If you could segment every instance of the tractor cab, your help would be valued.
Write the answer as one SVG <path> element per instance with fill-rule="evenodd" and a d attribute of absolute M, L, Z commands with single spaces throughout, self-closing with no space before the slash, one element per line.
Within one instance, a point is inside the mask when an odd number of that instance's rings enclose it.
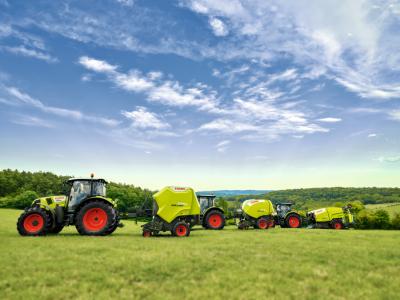
<path fill-rule="evenodd" d="M 84 200 L 88 198 L 97 196 L 106 197 L 106 186 L 107 182 L 103 179 L 96 179 L 92 178 L 73 178 L 69 179 L 66 183 L 70 186 L 70 190 L 68 200 L 68 211 L 71 212 L 75 211 L 76 207 Z"/>
<path fill-rule="evenodd" d="M 201 214 L 205 214 L 204 213 L 208 208 L 216 206 L 215 205 L 215 200 L 216 196 L 211 194 L 206 194 L 208 195 L 197 195 L 198 200 L 200 205 Z"/>
<path fill-rule="evenodd" d="M 276 206 L 276 211 L 278 216 L 281 217 L 285 217 L 286 214 L 292 210 L 292 207 L 293 203 L 288 202 L 286 203 L 278 203 Z"/>

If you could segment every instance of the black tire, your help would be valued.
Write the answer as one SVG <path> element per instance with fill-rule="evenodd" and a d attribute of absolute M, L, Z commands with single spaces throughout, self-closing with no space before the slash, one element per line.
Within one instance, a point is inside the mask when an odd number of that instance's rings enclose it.
<path fill-rule="evenodd" d="M 264 217 L 259 217 L 261 218 L 257 219 L 256 224 L 256 228 L 259 229 L 268 229 L 269 227 L 269 221 L 268 219 Z"/>
<path fill-rule="evenodd" d="M 77 213 L 75 219 L 75 225 L 78 232 L 82 235 L 99 236 L 103 236 L 111 234 L 116 228 L 118 226 L 117 213 L 114 207 L 109 204 L 102 201 L 89 201 L 82 206 Z M 84 220 L 85 216 L 88 211 L 96 211 L 97 208 L 103 215 L 106 214 L 107 218 L 104 225 L 96 229 L 90 228 L 86 221 Z"/>
<path fill-rule="evenodd" d="M 172 235 L 180 237 L 187 236 L 191 235 L 190 234 L 190 227 L 187 223 L 182 221 L 178 221 L 173 225 L 172 232 L 171 230 Z M 186 229 L 183 229 L 184 228 Z"/>
<path fill-rule="evenodd" d="M 302 225 L 302 220 L 301 216 L 295 213 L 290 213 L 292 214 L 288 214 L 285 218 L 285 224 L 287 228 L 300 228 Z"/>
<path fill-rule="evenodd" d="M 25 210 L 20 216 L 17 222 L 17 229 L 20 235 L 25 236 L 42 236 L 47 234 L 50 230 L 52 222 L 51 216 L 43 209 L 38 206 L 34 206 Z M 33 219 L 31 223 L 28 223 L 29 218 Z M 42 226 L 38 227 L 38 223 L 42 223 Z"/>
<path fill-rule="evenodd" d="M 225 224 L 225 219 L 224 214 L 217 210 L 212 210 L 207 213 L 205 221 L 205 228 L 207 229 L 216 230 L 220 230 L 224 228 Z"/>

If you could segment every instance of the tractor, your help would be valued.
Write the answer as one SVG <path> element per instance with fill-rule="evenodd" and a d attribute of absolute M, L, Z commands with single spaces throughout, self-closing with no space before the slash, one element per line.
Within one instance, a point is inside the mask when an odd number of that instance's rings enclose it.
<path fill-rule="evenodd" d="M 216 196 L 211 194 L 203 194 L 197 195 L 200 207 L 200 217 L 194 220 L 196 221 L 191 223 L 192 227 L 197 224 L 202 224 L 203 228 L 208 229 L 219 230 L 224 228 L 225 224 L 225 218 L 223 209 L 220 208 L 215 205 L 215 200 Z"/>
<path fill-rule="evenodd" d="M 283 228 L 300 228 L 304 222 L 303 223 L 303 218 L 300 214 L 295 211 L 293 211 L 291 207 L 292 207 L 293 203 L 288 202 L 286 203 L 278 203 L 276 206 L 276 211 L 277 213 L 274 218 L 275 224 L 278 225 Z"/>
<path fill-rule="evenodd" d="M 340 229 L 349 228 L 354 225 L 354 218 L 350 210 L 352 205 L 350 205 L 343 207 L 332 207 L 322 208 L 308 212 L 307 214 L 308 222 L 312 228 L 328 228 L 340 230 Z"/>
<path fill-rule="evenodd" d="M 242 205 L 239 221 L 237 225 L 239 229 L 247 229 L 252 226 L 256 229 L 267 229 L 274 226 L 274 219 L 275 211 L 272 204 L 271 200 L 262 200 L 250 199 L 243 202 Z"/>
<path fill-rule="evenodd" d="M 82 235 L 108 235 L 115 231 L 118 226 L 123 226 L 119 222 L 119 218 L 116 201 L 106 197 L 106 186 L 107 182 L 103 179 L 94 178 L 93 173 L 90 178 L 72 178 L 64 182 L 70 191 L 65 195 L 51 196 L 35 199 L 30 207 L 26 208 L 19 218 L 17 224 L 17 229 L 20 234 L 24 236 L 39 236 L 49 234 L 57 234 L 66 226 L 74 224 L 78 232 Z"/>
<path fill-rule="evenodd" d="M 185 236 L 189 236 L 191 228 L 197 224 L 202 224 L 205 228 L 214 229 L 222 229 L 225 224 L 225 220 L 222 209 L 209 205 L 209 200 L 214 200 L 207 196 L 200 196 L 201 202 L 199 203 L 198 199 L 193 189 L 186 187 L 176 187 L 168 186 L 153 195 L 153 217 L 151 221 L 143 225 L 143 236 L 148 237 L 153 235 L 157 235 L 161 232 L 170 231 L 172 235 L 180 237 Z"/>

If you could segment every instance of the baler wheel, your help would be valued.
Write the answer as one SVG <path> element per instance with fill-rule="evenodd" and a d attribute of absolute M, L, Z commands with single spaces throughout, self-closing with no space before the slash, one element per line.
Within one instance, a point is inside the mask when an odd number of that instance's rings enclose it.
<path fill-rule="evenodd" d="M 331 225 L 333 229 L 338 230 L 339 230 L 343 229 L 343 225 L 341 221 L 337 220 L 333 220 Z"/>
<path fill-rule="evenodd" d="M 147 230 L 144 230 L 142 234 L 144 238 L 145 237 L 151 237 L 152 235 L 151 231 Z"/>
<path fill-rule="evenodd" d="M 268 229 L 269 227 L 269 223 L 268 219 L 264 218 L 265 217 L 261 217 L 258 219 L 256 224 L 258 229 Z"/>
<path fill-rule="evenodd" d="M 178 222 L 173 226 L 172 233 L 175 236 L 181 237 L 185 236 L 189 236 L 190 232 L 190 228 L 188 224 L 184 222 Z"/>

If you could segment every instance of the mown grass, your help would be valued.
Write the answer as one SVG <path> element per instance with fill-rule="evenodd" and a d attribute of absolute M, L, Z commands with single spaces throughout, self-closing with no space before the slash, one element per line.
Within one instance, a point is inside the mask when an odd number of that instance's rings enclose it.
<path fill-rule="evenodd" d="M 393 217 L 397 214 L 400 214 L 400 203 L 386 203 L 382 204 L 372 204 L 366 205 L 366 209 L 371 211 L 375 211 L 379 209 L 382 209 L 388 212 L 391 217 Z"/>
<path fill-rule="evenodd" d="M 140 234 L 140 226 L 127 221 L 125 226 L 110 237 L 80 237 L 72 226 L 58 236 L 38 237 L 21 237 L 16 233 L 15 222 L 20 212 L 15 210 L 0 210 L 0 299 L 112 299 L 254 299 L 258 298 L 289 299 L 398 299 L 400 292 L 400 231 L 341 231 L 306 229 L 283 229 L 277 228 L 264 231 L 240 231 L 231 226 L 221 231 L 194 230 L 189 238 L 175 238 L 166 236 L 143 239 Z"/>

